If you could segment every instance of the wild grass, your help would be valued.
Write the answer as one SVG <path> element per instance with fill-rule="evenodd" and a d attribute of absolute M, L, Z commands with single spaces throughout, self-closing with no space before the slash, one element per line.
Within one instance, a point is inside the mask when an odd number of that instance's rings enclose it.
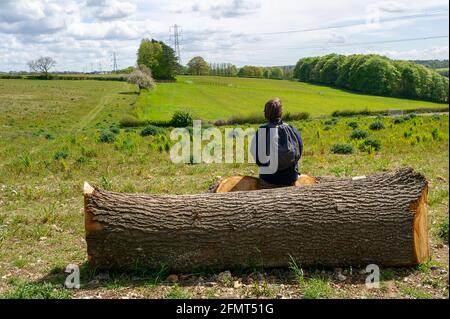
<path fill-rule="evenodd" d="M 128 127 L 115 130 L 121 118 L 134 112 L 134 88 L 123 82 L 0 80 L 0 228 L 0 290 L 4 296 L 30 297 L 34 296 L 71 297 L 65 291 L 61 296 L 59 286 L 44 286 L 31 280 L 30 276 L 44 278 L 52 273 L 52 269 L 63 269 L 69 263 L 85 264 L 86 258 L 82 188 L 84 180 L 109 190 L 160 194 L 185 194 L 204 193 L 220 176 L 241 175 L 258 176 L 257 166 L 250 164 L 175 164 L 170 161 L 170 147 L 174 142 L 169 139 L 170 129 L 164 128 L 158 135 L 140 136 L 141 128 Z M 409 117 L 396 124 L 394 118 L 381 118 L 386 128 L 381 130 L 368 130 L 374 118 L 360 117 L 332 119 L 307 119 L 289 122 L 299 129 L 305 145 L 299 168 L 301 173 L 320 176 L 329 175 L 344 177 L 363 175 L 410 166 L 424 174 L 429 181 L 430 232 L 433 243 L 444 243 L 448 235 L 448 157 L 449 127 L 448 116 Z M 325 298 L 335 295 L 326 277 L 308 276 L 305 286 L 299 285 L 299 293 L 307 297 Z M 332 154 L 331 146 L 338 143 L 350 144 L 353 148 L 353 154 Z M 113 143 L 101 143 L 98 138 L 102 130 L 108 130 L 116 137 Z M 353 126 L 370 133 L 366 139 L 352 139 Z M 286 92 L 292 90 L 292 84 L 299 90 L 314 90 L 312 86 L 297 88 L 301 84 L 288 82 Z M 262 286 L 258 288 L 262 295 L 273 295 L 270 289 L 274 288 L 270 282 L 267 290 Z M 183 294 L 184 286 L 166 294 L 172 298 Z M 24 284 L 9 284 L 5 278 L 18 277 Z M 285 100 L 285 112 L 296 112 L 295 107 L 290 108 L 290 99 Z M 373 143 L 364 145 L 369 137 L 381 142 L 381 149 Z M 253 82 L 248 83 L 243 79 L 236 90 L 242 90 Z M 415 294 L 405 288 L 405 297 Z M 223 112 L 217 107 L 210 114 Z M 256 128 L 257 124 L 239 126 Z M 81 276 L 90 277 L 84 270 Z M 206 79 L 200 86 L 208 86 Z M 436 290 L 435 294 L 446 294 Z"/>

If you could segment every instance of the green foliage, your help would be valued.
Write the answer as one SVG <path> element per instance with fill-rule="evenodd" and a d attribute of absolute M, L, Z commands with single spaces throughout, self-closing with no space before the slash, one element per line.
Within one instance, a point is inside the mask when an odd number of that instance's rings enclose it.
<path fill-rule="evenodd" d="M 253 66 L 245 66 L 241 68 L 240 67 L 238 74 L 239 77 L 258 78 L 262 78 L 263 76 L 263 69 L 259 67 Z"/>
<path fill-rule="evenodd" d="M 309 278 L 303 285 L 303 298 L 306 299 L 319 299 L 328 298 L 331 296 L 332 292 L 331 288 L 328 283 L 327 280 L 319 277 L 312 277 L 314 278 Z"/>
<path fill-rule="evenodd" d="M 208 63 L 201 57 L 199 56 L 195 56 L 197 57 L 194 57 L 188 62 L 187 67 L 188 65 L 187 73 L 193 75 L 208 75 L 210 72 L 210 67 Z"/>
<path fill-rule="evenodd" d="M 157 135 L 163 133 L 164 131 L 165 130 L 161 128 L 153 125 L 147 125 L 140 133 L 141 136 Z"/>
<path fill-rule="evenodd" d="M 140 120 L 134 116 L 130 115 L 125 115 L 120 119 L 120 123 L 121 127 L 137 127 L 142 126 L 146 123 L 144 121 Z"/>
<path fill-rule="evenodd" d="M 33 162 L 29 153 L 25 152 L 26 153 L 21 153 L 19 156 L 18 161 L 20 165 L 26 168 L 28 168 L 32 167 Z"/>
<path fill-rule="evenodd" d="M 183 127 L 192 126 L 193 120 L 192 116 L 189 112 L 185 111 L 178 111 L 174 113 L 170 122 L 170 125 L 174 127 Z"/>
<path fill-rule="evenodd" d="M 331 148 L 331 152 L 335 154 L 349 154 L 353 153 L 354 150 L 352 144 L 344 143 L 335 143 L 337 144 L 333 144 Z"/>
<path fill-rule="evenodd" d="M 111 130 L 107 129 L 106 129 L 101 132 L 99 137 L 99 141 L 103 143 L 112 143 L 116 140 L 116 136 Z"/>
<path fill-rule="evenodd" d="M 188 299 L 192 298 L 192 294 L 186 289 L 175 284 L 175 285 L 172 286 L 166 296 L 167 299 Z"/>
<path fill-rule="evenodd" d="M 433 140 L 439 140 L 440 138 L 440 133 L 438 129 L 436 128 L 434 128 L 431 133 Z"/>
<path fill-rule="evenodd" d="M 111 190 L 112 188 L 112 181 L 105 176 L 101 176 L 101 179 L 100 180 L 102 188 L 106 189 L 107 190 Z"/>
<path fill-rule="evenodd" d="M 14 289 L 6 292 L 0 295 L 0 299 L 66 299 L 70 298 L 71 294 L 70 290 L 58 288 L 54 285 L 50 283 L 18 283 Z"/>
<path fill-rule="evenodd" d="M 221 76 L 232 77 L 237 76 L 238 71 L 236 66 L 230 63 L 212 63 L 209 65 L 210 69 L 209 75 L 216 76 Z"/>
<path fill-rule="evenodd" d="M 360 129 L 356 129 L 351 133 L 350 138 L 353 139 L 366 139 L 364 138 L 368 137 L 368 132 Z"/>
<path fill-rule="evenodd" d="M 348 123 L 348 126 L 354 129 L 358 128 L 358 123 L 356 121 L 352 121 Z"/>
<path fill-rule="evenodd" d="M 63 159 L 67 159 L 69 155 L 69 151 L 67 147 L 62 149 L 55 152 L 55 153 L 53 157 L 56 160 Z"/>
<path fill-rule="evenodd" d="M 144 65 L 150 69 L 155 79 L 163 79 L 174 80 L 177 72 L 178 65 L 174 50 L 161 41 L 151 40 L 147 39 L 143 39 L 138 50 L 138 54 L 137 65 Z"/>
<path fill-rule="evenodd" d="M 379 151 L 381 148 L 381 141 L 372 137 L 369 137 L 365 139 L 361 145 L 361 150 L 370 152 L 373 151 Z"/>
<path fill-rule="evenodd" d="M 374 121 L 374 122 L 370 124 L 369 129 L 374 130 L 378 130 L 385 129 L 385 126 L 383 122 L 381 121 Z"/>
<path fill-rule="evenodd" d="M 372 54 L 366 55 L 357 54 L 348 56 L 332 54 L 320 57 L 309 57 L 300 59 L 297 63 L 294 69 L 294 77 L 300 81 L 322 83 L 335 86 L 343 87 L 348 89 L 376 95 L 404 97 L 414 99 L 420 99 L 434 101 L 444 103 L 448 100 L 448 86 L 449 82 L 447 78 L 424 66 L 415 63 L 404 61 L 395 61 L 382 56 Z"/>
<path fill-rule="evenodd" d="M 405 120 L 405 118 L 401 117 L 396 117 L 393 121 L 394 124 L 400 124 L 404 122 Z"/>
<path fill-rule="evenodd" d="M 116 125 L 112 125 L 110 128 L 110 131 L 115 134 L 119 134 L 120 132 L 120 127 Z"/>
<path fill-rule="evenodd" d="M 438 235 L 443 241 L 448 243 L 449 237 L 449 223 L 447 218 L 446 220 L 439 225 L 438 234 Z"/>
<path fill-rule="evenodd" d="M 333 118 L 324 121 L 324 125 L 328 125 L 326 126 L 332 125 L 336 125 L 338 121 L 338 119 L 333 117 Z"/>

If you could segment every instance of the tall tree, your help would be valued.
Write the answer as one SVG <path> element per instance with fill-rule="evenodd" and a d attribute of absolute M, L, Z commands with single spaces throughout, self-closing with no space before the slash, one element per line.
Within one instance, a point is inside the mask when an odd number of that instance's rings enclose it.
<path fill-rule="evenodd" d="M 36 60 L 35 60 L 28 62 L 28 65 L 31 71 L 43 73 L 48 79 L 48 74 L 51 68 L 55 66 L 56 62 L 53 58 L 49 57 L 41 57 Z"/>
<path fill-rule="evenodd" d="M 173 49 L 165 44 L 164 42 L 155 40 L 143 39 L 141 42 L 137 55 L 138 55 L 137 62 L 138 65 L 144 65 L 151 69 L 151 70 L 155 79 L 175 79 L 175 77 L 179 68 L 177 58 Z"/>
<path fill-rule="evenodd" d="M 188 74 L 195 75 L 208 75 L 210 71 L 210 67 L 208 63 L 201 57 L 199 56 L 195 56 L 197 57 L 193 57 L 187 64 L 188 68 Z"/>

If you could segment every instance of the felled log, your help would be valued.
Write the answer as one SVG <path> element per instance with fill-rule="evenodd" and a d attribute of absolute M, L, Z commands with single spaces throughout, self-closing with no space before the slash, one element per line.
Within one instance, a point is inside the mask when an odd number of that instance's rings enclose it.
<path fill-rule="evenodd" d="M 221 180 L 211 187 L 209 191 L 215 193 L 220 193 L 242 191 L 249 191 L 256 190 L 277 188 L 282 186 L 271 184 L 264 181 L 258 178 L 250 176 L 231 176 Z M 317 180 L 315 177 L 301 174 L 298 179 L 293 186 L 302 187 L 302 186 L 316 184 Z"/>
<path fill-rule="evenodd" d="M 301 266 L 317 265 L 328 266 L 364 266 L 371 263 L 386 266 L 410 266 L 426 261 L 429 257 L 427 218 L 427 182 L 423 175 L 408 168 L 357 179 L 329 180 L 305 187 L 287 187 L 246 192 L 212 193 L 180 196 L 118 193 L 104 190 L 85 184 L 85 223 L 88 259 L 91 264 L 98 267 L 134 267 L 138 264 L 152 268 L 157 268 L 163 265 L 174 271 L 192 271 L 198 269 L 226 269 L 251 266 L 284 267 L 288 265 L 291 256 Z"/>

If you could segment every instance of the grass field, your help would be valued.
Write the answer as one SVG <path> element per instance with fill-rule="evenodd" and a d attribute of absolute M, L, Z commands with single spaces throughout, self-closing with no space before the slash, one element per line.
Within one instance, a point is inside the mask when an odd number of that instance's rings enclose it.
<path fill-rule="evenodd" d="M 303 275 L 294 269 L 251 269 L 238 273 L 214 273 L 180 274 L 176 279 L 166 280 L 170 273 L 141 269 L 128 273 L 100 273 L 86 266 L 82 186 L 84 181 L 117 191 L 180 194 L 205 192 L 220 176 L 243 174 L 256 176 L 257 168 L 250 164 L 208 164 L 188 165 L 171 163 L 167 150 L 171 145 L 168 128 L 161 135 L 141 137 L 139 128 L 120 129 L 116 125 L 124 115 L 134 111 L 136 99 L 141 102 L 149 97 L 137 97 L 134 87 L 122 82 L 96 81 L 62 81 L 0 80 L 0 298 L 69 298 L 78 297 L 101 298 L 182 298 L 215 298 L 220 297 L 243 298 L 448 298 L 448 232 L 449 124 L 447 115 L 408 118 L 403 121 L 387 118 L 315 119 L 291 123 L 301 130 L 305 145 L 300 167 L 302 172 L 313 175 L 357 176 L 409 166 L 425 174 L 430 181 L 429 208 L 433 260 L 414 268 L 383 268 L 381 289 L 365 289 L 365 276 L 357 269 L 306 269 Z M 281 84 L 286 83 L 288 96 L 295 97 L 297 86 L 313 101 L 321 90 L 341 96 L 342 100 L 351 100 L 350 94 L 331 89 L 296 83 L 276 81 L 233 79 L 237 83 L 274 83 L 278 91 L 253 90 L 249 94 L 255 97 L 255 109 L 259 109 L 267 95 L 279 95 L 292 105 L 281 90 Z M 359 149 L 363 141 L 351 139 L 350 121 L 382 143 L 378 152 Z M 82 284 L 80 291 L 61 288 L 65 278 L 64 268 L 70 263 L 81 264 Z M 157 92 L 176 85 L 195 96 L 206 90 L 211 94 L 219 90 L 216 86 L 185 84 L 183 77 L 178 84 L 161 84 Z M 353 154 L 339 155 L 331 153 L 331 146 L 336 143 L 350 143 L 354 149 Z M 112 126 L 115 132 L 110 143 L 99 142 L 100 133 Z M 369 130 L 373 121 L 383 121 L 385 128 L 377 131 Z M 210 113 L 212 118 L 229 114 L 219 109 Z M 206 100 L 223 99 L 229 94 L 216 97 L 209 96 Z M 244 95 L 243 84 L 241 88 L 232 88 Z M 399 100 L 406 107 L 412 102 Z M 356 96 L 361 100 L 368 97 Z"/>
<path fill-rule="evenodd" d="M 139 118 L 149 120 L 170 120 L 171 115 L 178 110 L 189 110 L 196 118 L 207 120 L 228 119 L 234 116 L 248 116 L 262 113 L 262 107 L 267 100 L 274 97 L 280 97 L 285 105 L 286 110 L 292 113 L 303 112 L 308 112 L 311 116 L 328 115 L 337 110 L 398 110 L 434 107 L 442 107 L 446 105 L 429 102 L 407 100 L 395 98 L 379 97 L 353 93 L 329 87 L 291 81 L 258 79 L 199 76 L 179 76 L 177 83 L 160 83 L 154 91 L 141 94 L 136 104 L 136 114 Z"/>

